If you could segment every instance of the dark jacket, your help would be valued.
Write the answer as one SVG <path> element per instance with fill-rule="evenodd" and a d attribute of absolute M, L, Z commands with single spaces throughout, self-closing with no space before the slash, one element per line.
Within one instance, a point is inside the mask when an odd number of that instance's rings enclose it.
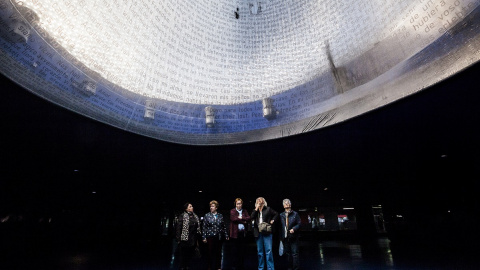
<path fill-rule="evenodd" d="M 197 238 L 201 233 L 199 221 L 198 217 L 194 213 L 190 213 L 184 212 L 176 217 L 175 223 L 176 235 L 176 239 L 179 244 L 185 246 L 193 246 L 197 244 Z M 186 232 L 188 235 L 188 239 L 183 241 L 182 237 L 182 233 L 184 229 L 184 216 L 186 213 L 188 216 L 188 223 L 186 226 Z"/>
<path fill-rule="evenodd" d="M 300 217 L 298 213 L 292 210 L 289 214 L 288 217 L 289 224 L 287 230 L 287 234 L 286 239 L 295 238 L 295 240 L 298 236 L 298 232 L 300 228 L 301 222 L 301 221 Z M 283 240 L 285 239 L 286 219 L 286 214 L 287 213 L 283 212 L 280 215 L 281 224 L 280 235 L 280 239 Z M 294 229 L 294 234 L 290 234 L 290 229 Z"/>
<path fill-rule="evenodd" d="M 277 220 L 278 216 L 278 214 L 276 211 L 269 207 L 265 206 L 262 211 L 263 222 L 268 222 L 269 224 L 271 220 Z M 253 225 L 254 231 L 254 237 L 258 237 L 259 233 L 258 227 L 260 214 L 259 215 L 259 211 L 257 211 L 253 210 L 252 213 L 251 218 L 254 222 L 254 227 Z M 274 228 L 273 224 L 271 228 Z"/>
<path fill-rule="evenodd" d="M 209 213 L 205 214 L 203 221 L 202 234 L 202 239 L 210 238 L 215 237 L 221 239 L 219 240 L 228 239 L 228 232 L 226 228 L 225 222 L 222 214 L 218 213 L 215 215 L 209 212 Z"/>
<path fill-rule="evenodd" d="M 243 209 L 242 214 L 242 219 L 239 219 L 239 214 L 235 207 L 234 209 L 231 209 L 230 214 L 230 237 L 235 239 L 238 238 L 238 231 L 239 233 L 238 226 L 239 224 L 243 224 L 245 226 L 245 230 L 242 232 L 245 234 L 247 230 L 248 226 L 248 224 L 247 224 L 251 219 L 250 215 L 246 209 Z"/>

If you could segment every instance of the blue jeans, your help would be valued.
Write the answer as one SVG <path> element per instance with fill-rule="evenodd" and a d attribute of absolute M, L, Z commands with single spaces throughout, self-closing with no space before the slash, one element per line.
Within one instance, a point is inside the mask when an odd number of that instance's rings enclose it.
<path fill-rule="evenodd" d="M 265 235 L 261 233 L 259 233 L 259 235 L 256 239 L 257 248 L 258 260 L 258 269 L 260 270 L 264 270 L 265 268 L 265 260 L 266 258 L 267 265 L 267 269 L 270 270 L 274 270 L 274 263 L 272 249 L 272 234 Z"/>

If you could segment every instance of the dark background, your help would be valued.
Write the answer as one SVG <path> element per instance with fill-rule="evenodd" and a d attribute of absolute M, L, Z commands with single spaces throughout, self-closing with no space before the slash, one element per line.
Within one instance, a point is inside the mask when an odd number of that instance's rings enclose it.
<path fill-rule="evenodd" d="M 247 209 L 253 208 L 253 202 L 257 196 L 264 196 L 272 207 L 281 210 L 281 200 L 287 197 L 292 200 L 294 208 L 333 207 L 351 206 L 360 209 L 376 204 L 382 205 L 391 239 L 407 236 L 413 239 L 446 239 L 467 246 L 478 238 L 479 204 L 478 188 L 479 184 L 480 116 L 478 79 L 480 74 L 480 65 L 476 64 L 464 71 L 427 89 L 384 107 L 338 124 L 308 133 L 270 141 L 228 146 L 196 146 L 180 145 L 156 140 L 127 132 L 87 118 L 50 103 L 23 89 L 3 76 L 1 78 L 1 117 L 0 218 L 10 215 L 20 215 L 25 220 L 37 220 L 44 217 L 63 222 L 56 228 L 74 231 L 75 226 L 88 224 L 83 234 L 75 231 L 78 237 L 94 238 L 111 229 L 113 223 L 136 224 L 128 237 L 139 238 L 139 231 L 148 234 L 149 229 L 158 232 L 159 216 L 179 209 L 187 201 L 193 203 L 196 212 L 202 215 L 208 210 L 208 202 L 213 199 L 218 200 L 223 211 L 233 208 L 234 198 L 241 197 L 245 200 Z M 400 228 L 394 219 L 398 215 L 402 215 L 405 222 Z M 138 226 L 146 226 L 145 230 L 137 230 Z"/>

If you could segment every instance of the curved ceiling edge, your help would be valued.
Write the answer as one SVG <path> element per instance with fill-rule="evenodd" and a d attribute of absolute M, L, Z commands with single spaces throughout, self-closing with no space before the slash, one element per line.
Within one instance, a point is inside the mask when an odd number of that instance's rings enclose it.
<path fill-rule="evenodd" d="M 36 15 L 27 9 L 12 6 L 6 1 L 0 2 L 0 71 L 6 76 L 28 90 L 49 101 L 88 117 L 121 129 L 156 139 L 182 144 L 205 145 L 238 144 L 273 139 L 307 132 L 347 120 L 424 89 L 466 68 L 480 59 L 480 18 L 479 1 L 458 1 L 446 1 L 457 9 L 457 13 L 442 14 L 442 19 L 425 24 L 421 34 L 416 34 L 417 28 L 409 21 L 416 18 L 407 16 L 404 20 L 411 28 L 400 27 L 369 50 L 347 61 L 337 63 L 331 53 L 330 46 L 327 41 L 323 52 L 328 60 L 328 70 L 310 76 L 305 83 L 288 85 L 289 90 L 251 102 L 228 105 L 182 103 L 147 97 L 139 93 L 134 93 L 104 78 L 97 72 L 87 67 L 52 39 L 50 35 L 35 24 Z"/>

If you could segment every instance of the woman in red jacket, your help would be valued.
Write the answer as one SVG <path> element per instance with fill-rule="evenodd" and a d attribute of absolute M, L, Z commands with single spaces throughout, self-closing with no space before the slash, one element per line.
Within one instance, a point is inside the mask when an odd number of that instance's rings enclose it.
<path fill-rule="evenodd" d="M 236 198 L 234 203 L 236 207 L 230 210 L 230 237 L 233 242 L 234 252 L 236 256 L 235 265 L 235 269 L 244 269 L 244 256 L 246 247 L 247 223 L 251 220 L 247 210 L 243 208 L 243 200 L 240 198 Z"/>

